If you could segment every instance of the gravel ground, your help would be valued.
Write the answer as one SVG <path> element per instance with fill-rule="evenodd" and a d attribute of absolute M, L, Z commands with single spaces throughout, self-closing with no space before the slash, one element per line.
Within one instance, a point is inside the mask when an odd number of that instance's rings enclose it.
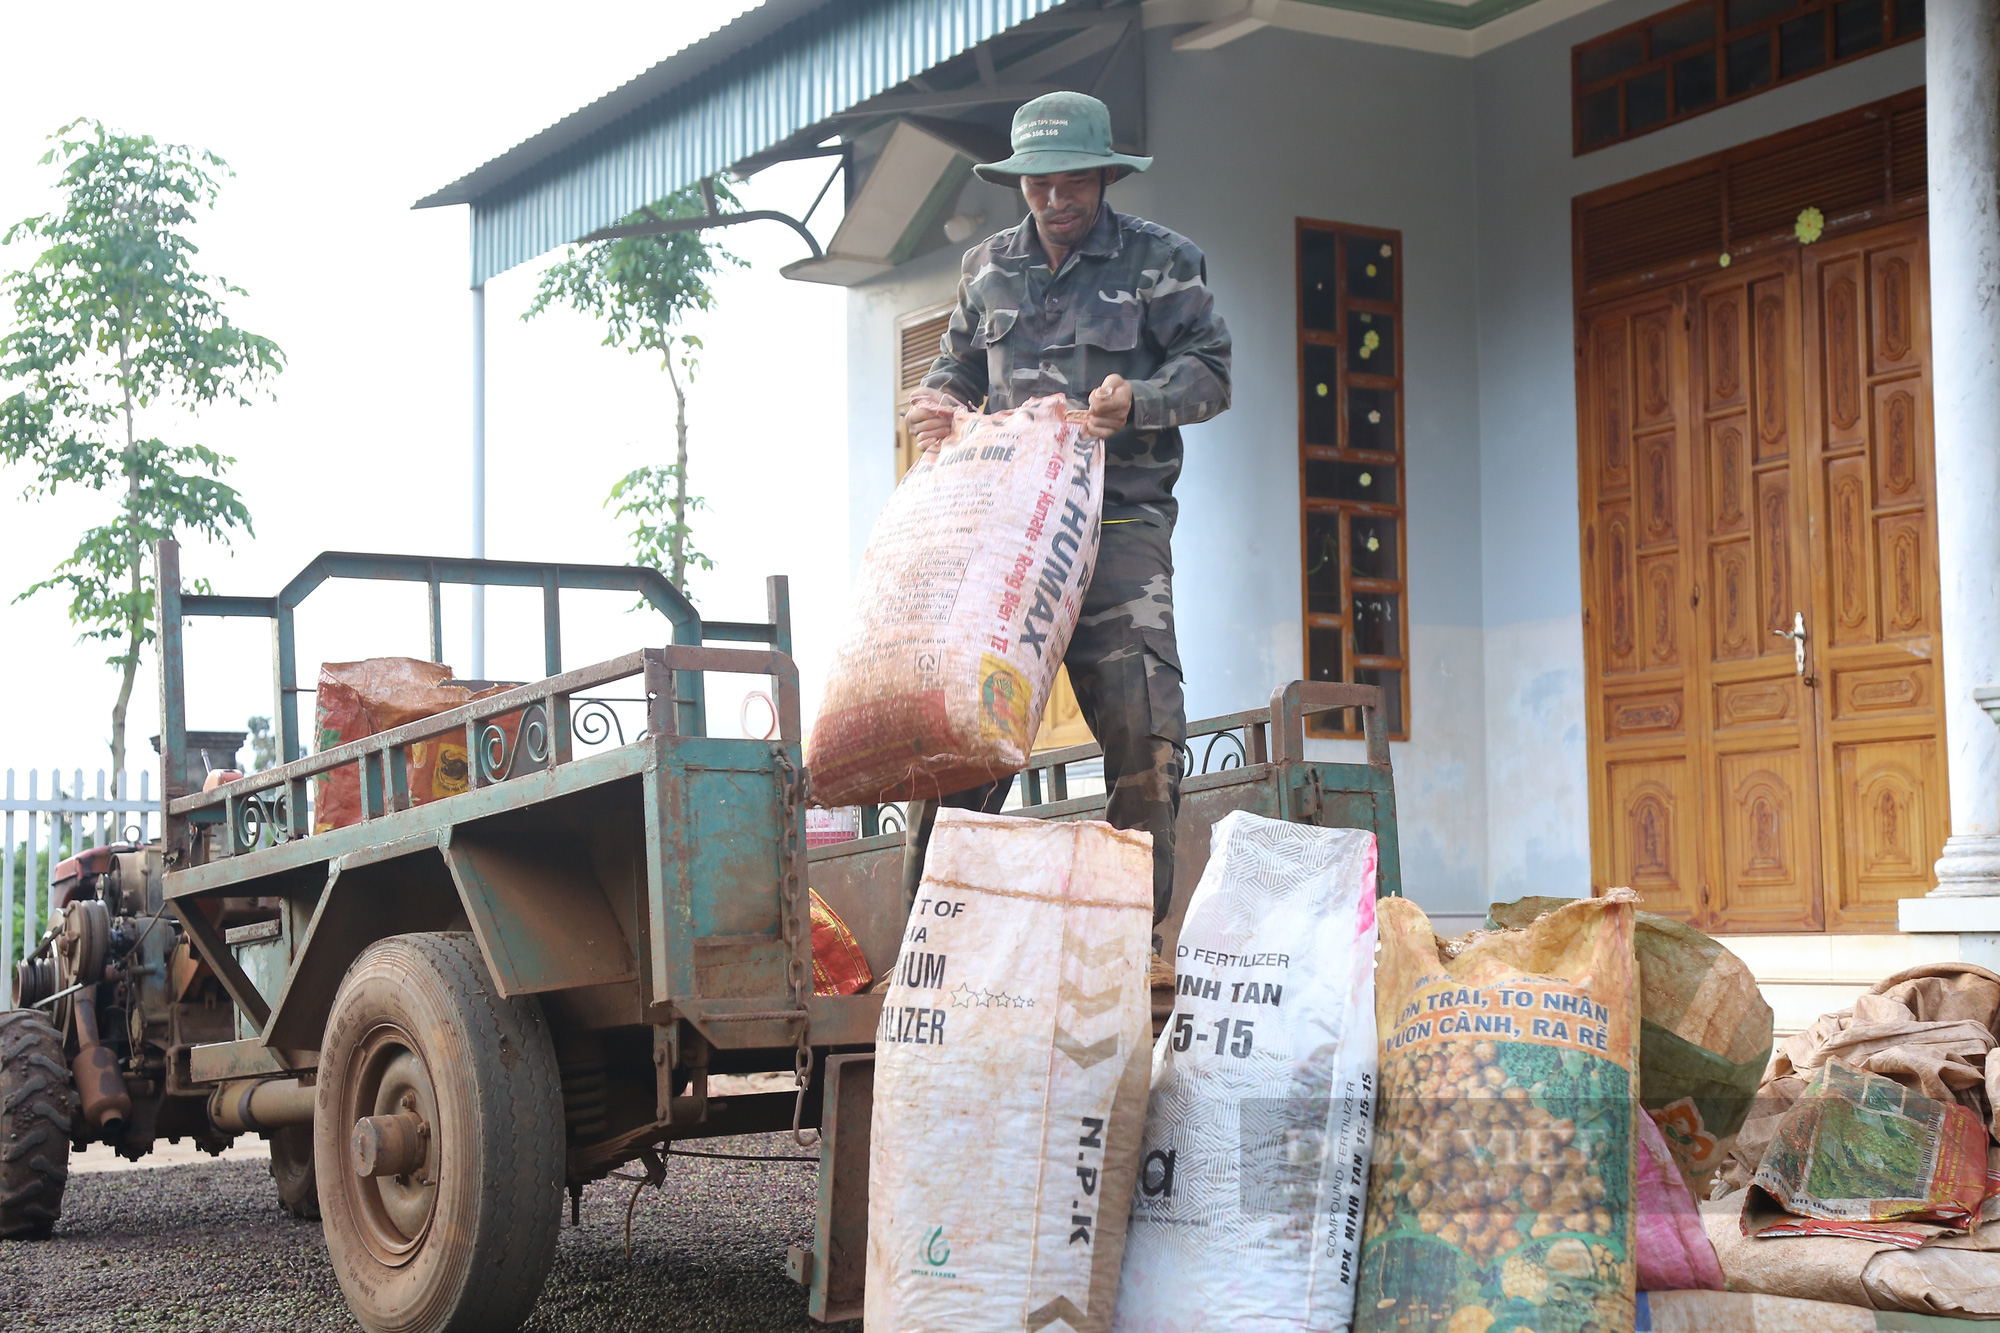
<path fill-rule="evenodd" d="M 54 1238 L 41 1244 L 0 1244 L 0 1323 L 11 1329 L 100 1331 L 127 1328 L 194 1330 L 359 1330 L 344 1306 L 317 1223 L 300 1223 L 282 1212 L 263 1161 L 222 1161 L 149 1170 L 78 1175 L 72 1179 Z M 726 1333 L 825 1329 L 807 1316 L 805 1291 L 785 1277 L 785 1248 L 811 1239 L 816 1175 L 808 1164 L 715 1162 L 674 1156 L 663 1189 L 642 1193 L 634 1216 L 632 1262 L 623 1257 L 623 1216 L 632 1186 L 612 1179 L 585 1189 L 581 1227 L 564 1226 L 553 1270 L 527 1331 L 628 1329 L 636 1333 Z M 697 1142 L 695 1150 L 776 1154 L 800 1153 L 786 1134 Z"/>

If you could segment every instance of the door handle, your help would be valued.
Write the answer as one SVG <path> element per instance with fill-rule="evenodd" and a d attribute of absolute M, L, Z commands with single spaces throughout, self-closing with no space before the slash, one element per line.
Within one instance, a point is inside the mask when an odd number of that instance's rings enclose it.
<path fill-rule="evenodd" d="M 1774 636 L 1792 640 L 1794 645 L 1795 665 L 1796 674 L 1809 685 L 1813 684 L 1811 678 L 1807 675 L 1806 646 L 1809 637 L 1804 616 L 1802 611 L 1795 611 L 1793 625 L 1789 631 L 1780 629 L 1771 631 Z"/>

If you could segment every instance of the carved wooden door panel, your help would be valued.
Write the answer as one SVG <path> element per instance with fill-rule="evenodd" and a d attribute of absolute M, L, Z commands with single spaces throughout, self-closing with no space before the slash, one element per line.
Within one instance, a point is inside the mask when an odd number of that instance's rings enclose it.
<path fill-rule="evenodd" d="M 1806 418 L 1813 475 L 1811 490 L 1819 603 L 1807 652 L 1823 737 L 1819 764 L 1827 811 L 1822 840 L 1829 928 L 1894 929 L 1896 899 L 1926 892 L 1948 828 L 1938 656 L 1939 613 L 1930 404 L 1926 224 L 1921 218 L 1807 246 L 1801 252 L 1805 307 Z"/>
<path fill-rule="evenodd" d="M 1734 932 L 1823 929 L 1818 745 L 1814 702 L 1795 666 L 1793 625 L 1815 618 L 1808 541 L 1808 487 L 1802 426 L 1797 261 L 1789 254 L 1721 271 L 1689 288 L 1694 474 L 1693 535 L 1699 669 L 1693 711 L 1700 732 L 1690 750 L 1701 766 L 1703 801 L 1703 926 Z"/>
<path fill-rule="evenodd" d="M 1694 648 L 1684 539 L 1690 515 L 1687 401 L 1688 352 L 1683 294 L 1678 291 L 1650 294 L 1583 312 L 1579 319 L 1580 483 L 1584 553 L 1584 615 L 1590 727 L 1593 880 L 1600 885 L 1630 885 L 1643 895 L 1647 909 L 1690 920 L 1700 916 L 1700 792 L 1698 762 L 1690 744 L 1698 739 L 1698 680 L 1690 670 Z"/>

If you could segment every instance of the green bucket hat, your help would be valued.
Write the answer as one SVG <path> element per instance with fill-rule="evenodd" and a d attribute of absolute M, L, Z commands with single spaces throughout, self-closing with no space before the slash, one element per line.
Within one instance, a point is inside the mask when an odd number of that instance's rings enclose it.
<path fill-rule="evenodd" d="M 1015 113 L 1011 134 L 1012 155 L 1003 161 L 973 167 L 981 178 L 997 184 L 1012 186 L 1020 176 L 1036 176 L 1109 167 L 1120 175 L 1145 171 L 1154 159 L 1113 152 L 1109 112 L 1103 101 L 1084 93 L 1054 91 L 1023 104 Z"/>

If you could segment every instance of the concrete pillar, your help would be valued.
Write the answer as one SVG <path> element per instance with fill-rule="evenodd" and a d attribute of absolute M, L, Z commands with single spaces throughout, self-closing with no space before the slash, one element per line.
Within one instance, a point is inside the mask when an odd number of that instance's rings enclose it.
<path fill-rule="evenodd" d="M 1938 884 L 1931 897 L 2000 896 L 2000 727 L 1975 698 L 1975 690 L 2000 685 L 2000 0 L 1928 0 L 1926 22 L 1931 327 L 1938 535 L 1942 589 L 1942 675 L 1950 791 L 1951 835 L 1935 868 Z"/>

